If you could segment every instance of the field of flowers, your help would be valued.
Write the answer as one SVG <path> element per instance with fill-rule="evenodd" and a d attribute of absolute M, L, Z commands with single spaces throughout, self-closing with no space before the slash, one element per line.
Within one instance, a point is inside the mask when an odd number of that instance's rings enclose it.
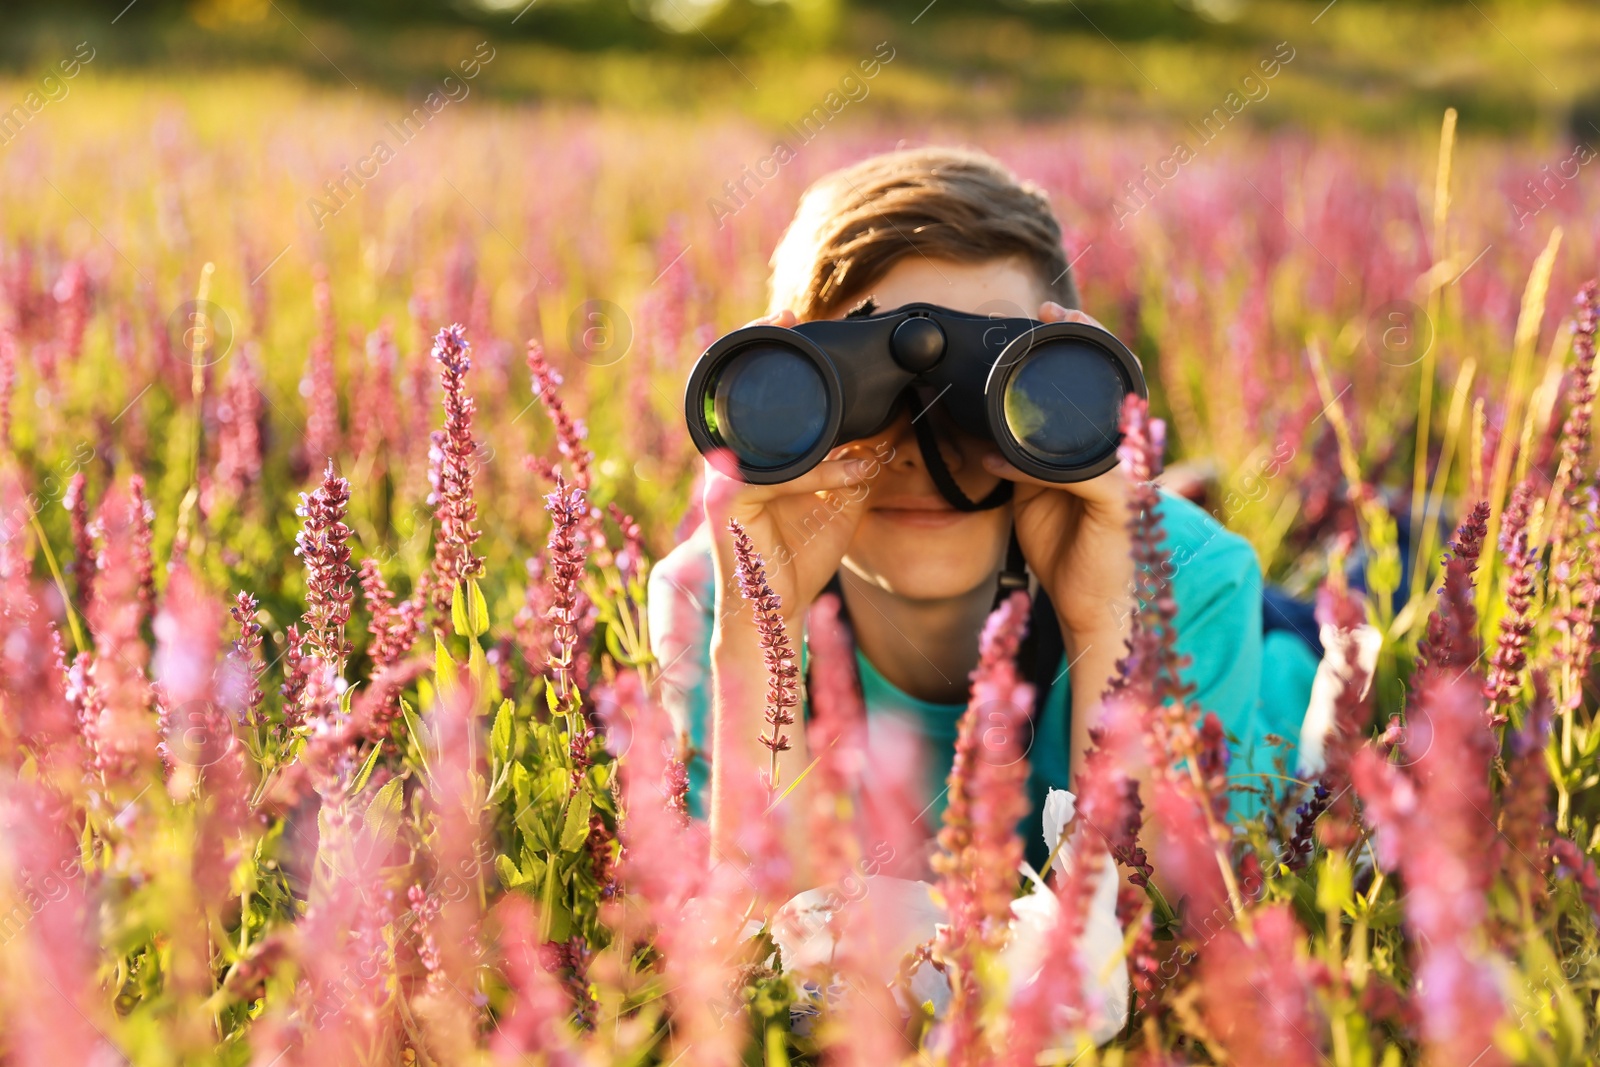
<path fill-rule="evenodd" d="M 241 76 L 216 85 L 106 78 L 50 105 L 0 155 L 0 1063 L 11 1064 L 1035 1064 L 1584 1064 L 1600 1058 L 1600 729 L 1592 671 L 1600 597 L 1600 485 L 1592 447 L 1600 198 L 1571 145 L 1479 139 L 1454 126 L 1386 140 L 1083 125 L 829 126 L 772 168 L 773 133 L 738 120 L 450 105 L 417 126 L 402 103 Z M 935 869 L 948 920 L 935 939 L 886 962 L 844 909 L 824 953 L 798 952 L 776 909 L 800 890 L 780 844 L 793 828 L 822 843 L 813 880 L 847 900 L 871 897 L 881 839 L 860 813 L 860 717 L 838 628 L 816 614 L 808 638 L 816 762 L 802 787 L 742 821 L 739 855 L 717 855 L 686 805 L 682 742 L 656 700 L 644 602 L 648 567 L 695 523 L 696 457 L 681 423 L 681 382 L 704 344 L 763 311 L 766 258 L 811 177 L 902 140 L 976 143 L 1051 191 L 1087 307 L 1144 357 L 1152 410 L 1128 409 L 1123 463 L 1140 480 L 1175 465 L 1221 521 L 1254 543 L 1268 577 L 1316 604 L 1325 644 L 1345 665 L 1319 695 L 1335 722 L 1319 774 L 1230 778 L 1225 741 L 1185 694 L 1172 644 L 1154 489 L 1133 518 L 1144 610 L 1045 889 L 1018 874 L 1019 753 L 984 754 L 973 714 L 964 719 Z M 1110 871 L 1134 1000 L 1123 1026 L 1087 993 L 1097 894 Z M 1025 613 L 1013 599 L 990 620 L 975 689 L 1019 717 L 1032 705 L 1011 661 Z M 1009 950 L 1018 897 L 1043 909 L 1026 973 Z M 741 583 L 761 611 L 761 560 L 749 558 Z M 1231 806 L 1258 812 L 1228 832 Z"/>

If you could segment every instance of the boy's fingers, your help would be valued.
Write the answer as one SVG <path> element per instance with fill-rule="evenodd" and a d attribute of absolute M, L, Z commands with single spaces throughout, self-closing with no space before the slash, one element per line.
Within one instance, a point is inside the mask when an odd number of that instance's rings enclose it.
<path fill-rule="evenodd" d="M 1093 326 L 1102 329 L 1106 329 L 1098 320 L 1082 311 L 1074 309 L 1069 309 L 1053 301 L 1047 301 L 1041 305 L 1039 317 L 1042 322 L 1077 322 Z"/>
<path fill-rule="evenodd" d="M 746 328 L 759 325 L 774 325 L 786 328 L 791 328 L 798 323 L 798 318 L 792 310 L 784 309 L 778 313 L 760 317 L 745 324 Z"/>
<path fill-rule="evenodd" d="M 775 485 L 760 487 L 771 495 L 767 498 L 775 498 L 835 490 L 858 484 L 866 480 L 869 462 L 854 458 L 823 461 L 810 471 L 796 479 Z"/>
<path fill-rule="evenodd" d="M 1098 476 L 1083 481 L 1068 483 L 1049 481 L 1026 474 L 1007 461 L 999 452 L 990 452 L 982 458 L 985 469 L 1003 479 L 1019 484 L 1061 491 L 1088 501 L 1105 502 L 1121 499 L 1125 493 L 1125 479 L 1119 467 L 1114 467 Z"/>
<path fill-rule="evenodd" d="M 1045 488 L 1062 488 L 1058 483 L 1049 482 L 1024 473 L 1009 462 L 998 452 L 989 452 L 983 456 L 983 466 L 989 472 L 1005 480 L 1020 484 L 1039 486 Z"/>
<path fill-rule="evenodd" d="M 721 457 L 707 457 L 706 498 L 708 506 L 720 509 L 735 502 L 746 505 L 763 503 L 782 498 L 845 488 L 867 481 L 873 461 L 851 458 L 826 461 L 796 479 L 771 485 L 759 485 L 740 481 L 733 470 L 724 468 L 726 461 L 718 462 Z"/>

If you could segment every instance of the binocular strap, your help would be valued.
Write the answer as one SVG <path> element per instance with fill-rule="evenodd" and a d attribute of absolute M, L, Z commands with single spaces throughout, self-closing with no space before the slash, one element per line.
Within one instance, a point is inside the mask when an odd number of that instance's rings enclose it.
<path fill-rule="evenodd" d="M 1010 481 L 1002 481 L 980 501 L 971 500 L 955 481 L 942 457 L 931 421 L 922 419 L 932 410 L 930 405 L 912 422 L 924 464 L 942 497 L 955 509 L 965 512 L 988 510 L 998 507 L 1011 499 L 1014 486 Z"/>
<path fill-rule="evenodd" d="M 1014 483 L 1003 480 L 980 501 L 972 501 L 958 485 L 942 457 L 931 421 L 919 416 L 912 421 L 917 441 L 926 468 L 941 496 L 957 511 L 972 512 L 997 508 L 1011 499 L 1014 491 Z M 997 607 L 1012 591 L 1029 589 L 1029 581 L 1021 546 L 1013 531 L 1010 537 L 1005 564 L 1000 573 L 995 603 Z M 932 407 L 931 403 L 922 411 L 925 416 Z"/>

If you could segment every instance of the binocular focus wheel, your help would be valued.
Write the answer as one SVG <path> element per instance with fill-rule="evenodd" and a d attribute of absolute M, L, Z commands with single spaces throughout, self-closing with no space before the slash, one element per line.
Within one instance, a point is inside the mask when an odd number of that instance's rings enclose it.
<path fill-rule="evenodd" d="M 920 374 L 932 369 L 942 360 L 946 349 L 946 336 L 940 325 L 929 317 L 911 317 L 898 325 L 891 336 L 890 346 L 893 357 L 898 365 L 910 372 Z"/>

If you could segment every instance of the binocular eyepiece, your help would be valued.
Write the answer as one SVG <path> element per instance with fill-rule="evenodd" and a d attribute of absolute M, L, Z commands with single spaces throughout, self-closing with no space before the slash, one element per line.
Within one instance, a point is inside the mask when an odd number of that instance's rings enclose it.
<path fill-rule="evenodd" d="M 993 441 L 1008 461 L 1027 474 L 1061 484 L 1089 479 L 1116 465 L 1121 403 L 1127 394 L 1148 395 L 1142 371 L 1134 355 L 1108 331 L 1079 322 L 1045 323 L 1027 318 L 998 318 L 959 312 L 928 304 L 912 304 L 881 315 L 801 323 L 793 328 L 759 325 L 736 330 L 715 341 L 698 360 L 690 376 L 685 401 L 689 432 L 702 455 L 723 449 L 734 457 L 740 478 L 752 484 L 776 484 L 803 476 L 839 445 L 880 432 L 895 418 L 902 398 L 911 395 L 921 415 L 937 403 L 959 429 Z"/>

